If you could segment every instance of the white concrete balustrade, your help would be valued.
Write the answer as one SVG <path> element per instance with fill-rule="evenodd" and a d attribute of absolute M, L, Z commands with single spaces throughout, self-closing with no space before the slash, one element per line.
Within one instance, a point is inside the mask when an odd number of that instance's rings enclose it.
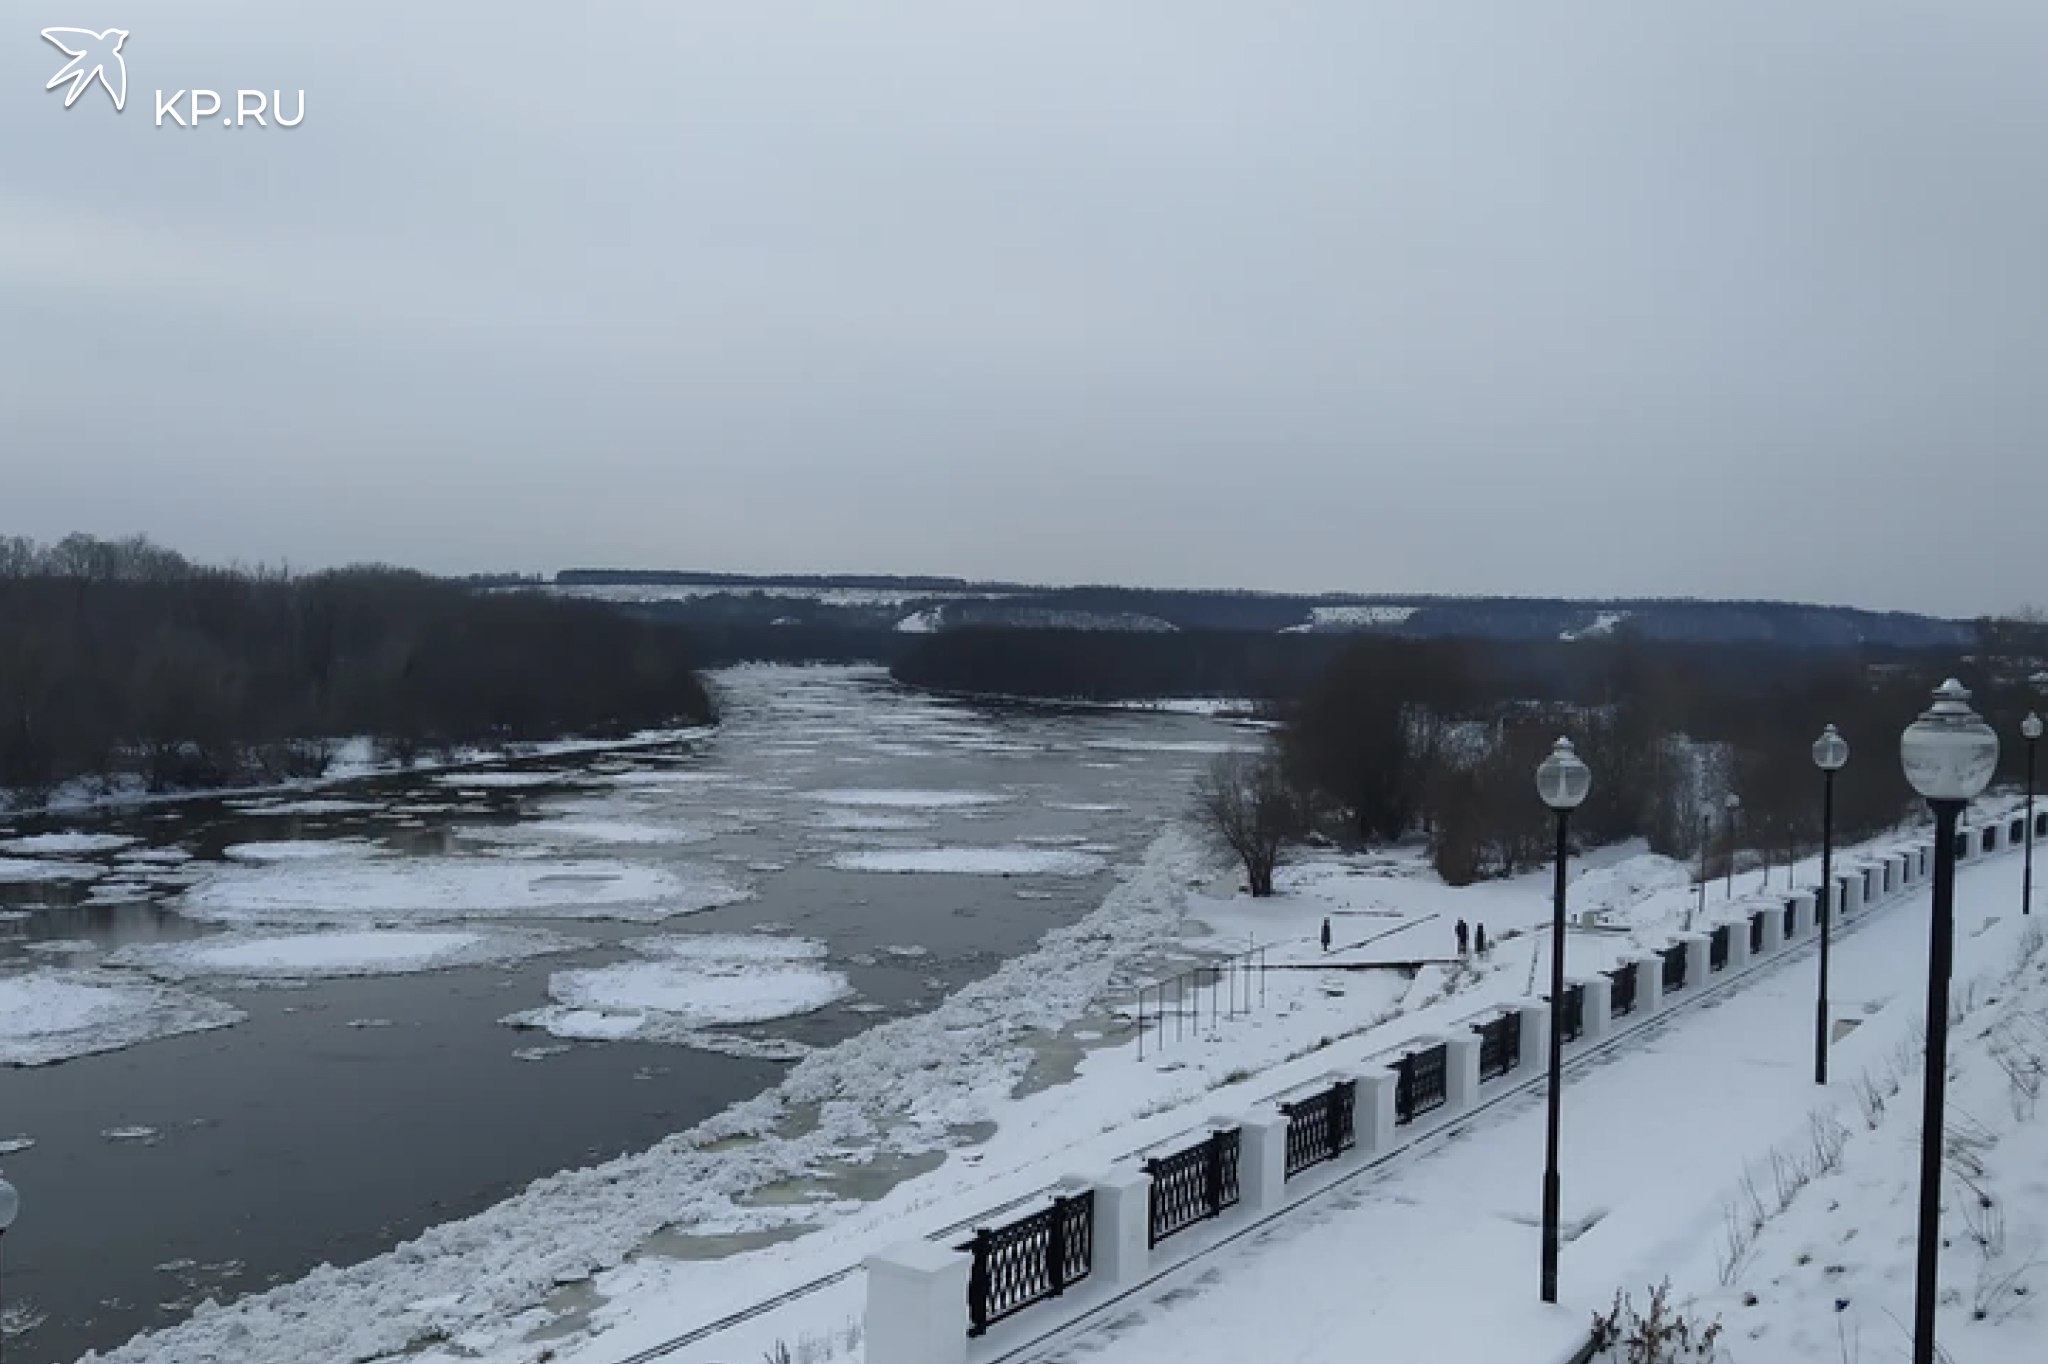
<path fill-rule="evenodd" d="M 1026 1308 L 1035 1335 L 1113 1300 L 1249 1225 L 1281 1214 L 1345 1178 L 1517 1089 L 1541 1089 L 1548 1062 L 1550 1003 L 1533 999 L 1493 1008 L 1453 1025 L 1446 1035 L 1422 1035 L 1170 1142 L 1159 1145 L 1162 1155 L 1187 1151 L 1220 1130 L 1239 1134 L 1238 1202 L 1211 1219 L 1194 1223 L 1155 1246 L 1151 1244 L 1152 1175 L 1136 1163 L 1062 1181 L 1054 1196 L 1093 1190 L 1092 1261 L 1086 1277 L 1059 1296 Z M 1636 1005 L 1625 1017 L 1613 1015 L 1613 981 L 1606 972 L 1572 978 L 1582 997 L 1581 1032 L 1564 1043 L 1566 1057 L 1606 1044 L 1664 1012 L 1814 939 L 1817 927 L 1817 890 L 1759 894 L 1725 907 L 1706 933 L 1679 933 L 1671 940 L 1686 952 L 1686 983 L 1668 998 L 1662 987 L 1664 961 L 1657 950 L 1629 954 L 1613 970 L 1634 972 Z M 867 1259 L 865 1349 L 868 1364 L 974 1364 L 1004 1351 L 1004 1321 L 979 1340 L 968 1335 L 972 1253 L 930 1240 L 911 1240 Z M 1866 909 L 1924 886 L 1932 874 L 1933 844 L 1927 839 L 1836 870 L 1837 932 Z M 1351 1086 L 1353 1142 L 1331 1158 L 1287 1176 L 1288 1117 L 1279 1103 L 1318 1099 L 1341 1081 Z M 1444 1048 L 1446 1097 L 1441 1105 L 1398 1122 L 1397 1099 L 1402 1058 Z M 1481 1037 L 1474 1027 L 1506 1014 L 1519 1015 L 1519 1050 L 1512 1070 L 1481 1082 Z M 1984 832 L 2006 833 L 2004 819 L 1962 829 L 1960 860 L 1982 857 Z M 1726 928 L 1726 964 L 1710 971 L 1711 931 Z M 998 1227 L 1030 1214 L 1028 1209 L 990 1219 Z M 1759 946 L 1751 948 L 1752 921 L 1760 918 Z M 1998 851 L 2019 842 L 2000 839 Z"/>

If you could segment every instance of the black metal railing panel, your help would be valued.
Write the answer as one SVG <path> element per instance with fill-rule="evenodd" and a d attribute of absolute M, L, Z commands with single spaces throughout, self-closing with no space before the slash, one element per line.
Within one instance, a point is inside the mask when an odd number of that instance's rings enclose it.
<path fill-rule="evenodd" d="M 1638 967 L 1631 963 L 1606 973 L 1611 983 L 1610 992 L 1610 1017 L 1627 1016 L 1633 1012 L 1637 1003 L 1638 981 Z"/>
<path fill-rule="evenodd" d="M 1663 990 L 1668 993 L 1683 989 L 1686 983 L 1688 950 L 1686 944 L 1677 944 L 1661 950 Z"/>
<path fill-rule="evenodd" d="M 1355 1082 L 1345 1080 L 1334 1082 L 1329 1089 L 1308 1098 L 1280 1106 L 1287 1118 L 1285 1176 L 1290 1179 L 1303 1170 L 1332 1159 L 1354 1144 Z"/>
<path fill-rule="evenodd" d="M 1506 1074 L 1520 1063 L 1520 1012 L 1508 1012 L 1472 1028 L 1480 1037 L 1480 1079 L 1484 1081 Z"/>
<path fill-rule="evenodd" d="M 1396 1090 L 1396 1120 L 1398 1124 L 1407 1124 L 1417 1117 L 1447 1103 L 1447 1047 L 1440 1044 L 1422 1051 L 1405 1055 L 1399 1063 Z"/>
<path fill-rule="evenodd" d="M 1724 924 L 1715 926 L 1710 936 L 1709 955 L 1709 970 L 1716 971 L 1724 969 L 1729 958 L 1731 933 L 1730 927 Z"/>
<path fill-rule="evenodd" d="M 1764 949 L 1765 927 L 1766 917 L 1765 912 L 1759 911 L 1751 916 L 1749 934 L 1749 949 L 1752 956 L 1760 955 Z"/>
<path fill-rule="evenodd" d="M 1566 1043 L 1576 1040 L 1584 1033 L 1584 988 L 1582 984 L 1573 983 L 1566 986 L 1557 1014 L 1560 1039 Z"/>
<path fill-rule="evenodd" d="M 989 1326 L 1038 1302 L 1061 1295 L 1065 1289 L 1087 1277 L 1092 1267 L 1093 1190 L 1055 1199 L 1051 1206 L 1002 1227 L 977 1229 L 974 1239 L 958 1248 L 972 1255 L 968 1288 L 969 1336 L 981 1336 Z"/>
<path fill-rule="evenodd" d="M 1789 942 L 1796 936 L 1797 928 L 1797 899 L 1788 899 L 1783 910 L 1783 938 Z"/>
<path fill-rule="evenodd" d="M 1149 1213 L 1149 1238 L 1152 1246 L 1193 1225 L 1212 1218 L 1239 1201 L 1240 1130 L 1233 1128 L 1214 1132 L 1207 1139 L 1167 1157 L 1148 1161 L 1144 1167 L 1152 1179 Z"/>

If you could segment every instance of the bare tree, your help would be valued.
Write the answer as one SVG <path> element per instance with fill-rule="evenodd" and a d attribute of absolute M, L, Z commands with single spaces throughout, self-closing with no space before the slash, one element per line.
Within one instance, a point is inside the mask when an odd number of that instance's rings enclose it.
<path fill-rule="evenodd" d="M 1219 852 L 1234 857 L 1244 865 L 1251 895 L 1258 898 L 1273 895 L 1273 877 L 1285 843 L 1301 829 L 1301 811 L 1277 758 L 1270 754 L 1227 753 L 1219 756 L 1193 786 L 1197 818 L 1204 833 Z"/>

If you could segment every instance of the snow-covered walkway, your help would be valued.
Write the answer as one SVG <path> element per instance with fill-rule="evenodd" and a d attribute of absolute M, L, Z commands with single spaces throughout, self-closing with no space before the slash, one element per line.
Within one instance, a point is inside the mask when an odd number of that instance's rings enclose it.
<path fill-rule="evenodd" d="M 1545 1116 L 1540 1084 L 1353 1178 L 1311 1206 L 1197 1260 L 1045 1345 L 1016 1351 L 1014 1358 L 1224 1364 L 1427 1359 L 1450 1364 L 1553 1364 L 1584 1343 L 1590 1310 L 1626 1287 L 1637 1296 L 1667 1273 L 1696 1284 L 1724 1251 L 1724 1210 L 1749 1166 L 1768 1184 L 1771 1147 L 1807 1147 L 1814 1109 L 1838 1108 L 1853 1121 L 1852 1079 L 1912 1037 L 1924 998 L 1928 899 L 1925 890 L 1875 912 L 1837 941 L 1832 974 L 1836 1019 L 1855 1023 L 1834 1049 L 1835 1084 L 1823 1092 L 1812 1083 L 1814 955 L 1809 947 L 1765 964 L 1737 987 L 1682 1008 L 1573 1068 L 1566 1083 L 1562 1161 L 1565 1229 L 1560 1306 L 1538 1303 L 1538 1221 Z M 2003 858 L 1959 869 L 1956 986 L 2013 958 L 2020 942 L 2018 859 Z M 1870 1230 L 1910 1234 L 1914 1209 L 1907 1204 L 1867 1209 Z M 1830 1315 L 1834 1303 L 1819 1298 L 1811 1311 Z"/>

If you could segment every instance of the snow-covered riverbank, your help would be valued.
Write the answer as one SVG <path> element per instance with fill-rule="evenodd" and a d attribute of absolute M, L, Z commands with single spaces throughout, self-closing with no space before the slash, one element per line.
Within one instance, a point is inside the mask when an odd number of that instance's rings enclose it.
<path fill-rule="evenodd" d="M 1522 996 L 1538 963 L 1549 898 L 1544 874 L 1456 890 L 1433 878 L 1416 850 L 1317 858 L 1290 869 L 1274 902 L 1204 894 L 1204 860 L 1183 833 L 1163 835 L 1095 913 L 924 1016 L 895 1021 L 803 1061 L 778 1089 L 639 1156 L 542 1181 L 517 1198 L 364 1265 L 321 1273 L 136 1342 L 107 1356 L 124 1364 L 194 1364 L 229 1348 L 252 1364 L 309 1357 L 354 1361 L 394 1354 L 431 1335 L 451 1341 L 423 1358 L 529 1364 L 541 1330 L 557 1359 L 603 1364 L 704 1328 L 744 1303 L 799 1289 L 795 1305 L 681 1349 L 677 1364 L 755 1355 L 778 1340 L 806 1339 L 816 1355 L 854 1349 L 858 1278 L 835 1275 L 910 1228 L 959 1221 L 1045 1186 L 1078 1163 L 1110 1161 L 1320 1071 L 1319 1051 L 1338 1038 L 1448 1024 L 1493 1000 Z M 1585 907 L 1603 909 L 1613 931 L 1573 934 L 1573 969 L 1590 970 L 1681 925 L 1694 899 L 1682 869 L 1633 847 L 1597 852 L 1574 873 Z M 1253 941 L 1268 945 L 1262 1005 L 1153 1040 L 1141 1062 L 1128 1024 L 1133 988 L 1147 976 Z M 1485 924 L 1496 945 L 1488 958 L 1457 961 L 1449 925 L 1460 917 Z M 703 1260 L 691 1246 L 709 1236 L 776 1248 Z M 1323 969 L 1395 958 L 1436 960 L 1418 971 Z M 1326 959 L 1312 938 L 1327 916 L 1336 948 Z M 590 1287 L 562 1297 L 554 1290 L 589 1276 Z"/>
<path fill-rule="evenodd" d="M 438 773 L 469 774 L 468 779 L 488 783 L 492 770 L 520 761 L 578 757 L 614 751 L 624 752 L 669 746 L 714 734 L 714 725 L 647 730 L 612 739 L 563 739 L 490 746 L 463 745 L 441 753 L 422 753 L 406 763 L 380 754 L 378 744 L 367 736 L 335 742 L 333 757 L 321 775 L 230 787 L 153 791 L 138 778 L 69 781 L 41 799 L 29 800 L 13 790 L 0 789 L 0 817 L 73 816 L 122 807 L 171 805 L 191 801 L 273 797 L 334 787 L 374 778 Z M 93 835 L 58 835 L 48 837 L 92 839 Z"/>

